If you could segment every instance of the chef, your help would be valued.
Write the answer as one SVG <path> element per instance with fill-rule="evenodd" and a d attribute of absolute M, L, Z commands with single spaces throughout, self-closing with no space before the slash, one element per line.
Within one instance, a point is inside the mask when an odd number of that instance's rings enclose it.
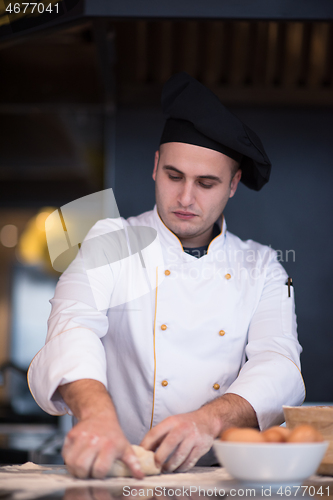
<path fill-rule="evenodd" d="M 287 276 L 272 249 L 250 240 L 244 241 L 227 231 L 223 211 L 228 199 L 234 196 L 240 180 L 251 189 L 258 190 L 269 180 L 271 164 L 257 135 L 225 108 L 211 91 L 183 72 L 172 77 L 164 86 L 161 105 L 167 118 L 155 160 L 153 173 L 156 189 L 156 204 L 154 209 L 136 217 L 100 220 L 91 230 L 77 257 L 60 278 L 53 299 L 46 344 L 31 363 L 28 376 L 31 391 L 38 404 L 52 415 L 73 414 L 78 422 L 67 435 L 63 449 L 63 457 L 70 471 L 78 477 L 104 477 L 115 459 L 121 459 L 138 479 L 143 476 L 130 444 L 140 444 L 147 449 L 156 450 L 155 461 L 168 471 L 186 471 L 197 463 L 209 465 L 217 461 L 211 454 L 212 441 L 229 426 L 248 426 L 263 429 L 283 421 L 282 405 L 298 405 L 303 401 L 305 392 L 299 361 L 301 349 L 297 338 L 293 288 L 287 285 Z M 156 238 L 140 252 L 133 252 L 125 258 L 109 259 L 110 264 L 91 270 L 85 252 L 103 236 L 104 256 L 118 248 L 121 234 L 136 234 L 143 228 L 151 228 Z"/>

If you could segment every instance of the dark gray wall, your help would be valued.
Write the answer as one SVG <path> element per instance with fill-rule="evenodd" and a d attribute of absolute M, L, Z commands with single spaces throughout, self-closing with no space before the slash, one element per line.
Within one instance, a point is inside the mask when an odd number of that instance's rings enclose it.
<path fill-rule="evenodd" d="M 272 109 L 241 108 L 232 110 L 259 135 L 273 164 L 270 182 L 258 194 L 240 185 L 235 197 L 229 203 L 225 213 L 228 229 L 243 239 L 251 238 L 281 251 L 282 263 L 294 282 L 295 290 L 299 337 L 304 350 L 302 356 L 303 374 L 307 389 L 307 401 L 333 401 L 333 339 L 331 321 L 333 306 L 333 264 L 331 256 L 333 212 L 333 116 L 330 110 Z M 121 216 L 128 217 L 151 209 L 154 204 L 154 183 L 151 177 L 154 156 L 163 124 L 163 119 L 158 109 L 122 109 L 118 111 L 117 124 L 116 175 L 115 193 Z"/>

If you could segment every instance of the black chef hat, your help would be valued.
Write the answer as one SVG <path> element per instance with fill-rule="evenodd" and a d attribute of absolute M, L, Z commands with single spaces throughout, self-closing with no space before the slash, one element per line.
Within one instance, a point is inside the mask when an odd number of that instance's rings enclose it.
<path fill-rule="evenodd" d="M 219 100 L 216 95 L 203 85 L 186 73 L 182 72 L 174 75 L 165 83 L 162 93 L 162 108 L 167 120 L 161 138 L 160 144 L 171 142 L 181 142 L 200 146 L 219 151 L 240 162 L 242 173 L 241 181 L 248 187 L 258 191 L 269 180 L 271 164 L 269 159 L 258 136 L 226 108 Z"/>

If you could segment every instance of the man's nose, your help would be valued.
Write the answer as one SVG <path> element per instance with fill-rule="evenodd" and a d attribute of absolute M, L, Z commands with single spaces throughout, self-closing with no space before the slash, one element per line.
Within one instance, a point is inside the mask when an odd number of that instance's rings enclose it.
<path fill-rule="evenodd" d="M 195 199 L 194 188 L 193 184 L 189 182 L 185 182 L 181 187 L 179 194 L 178 200 L 183 207 L 187 207 L 193 204 Z"/>

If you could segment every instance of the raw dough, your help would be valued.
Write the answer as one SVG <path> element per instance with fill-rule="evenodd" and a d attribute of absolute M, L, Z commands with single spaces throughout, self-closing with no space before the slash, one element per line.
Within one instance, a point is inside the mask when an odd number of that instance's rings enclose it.
<path fill-rule="evenodd" d="M 146 450 L 143 447 L 135 445 L 132 445 L 133 450 L 138 458 L 142 472 L 146 475 L 157 475 L 161 473 L 161 468 L 157 467 L 155 463 L 154 456 L 154 452 Z M 129 468 L 120 460 L 116 460 L 113 464 L 109 472 L 108 471 L 108 476 L 117 477 L 132 477 L 132 474 Z"/>

